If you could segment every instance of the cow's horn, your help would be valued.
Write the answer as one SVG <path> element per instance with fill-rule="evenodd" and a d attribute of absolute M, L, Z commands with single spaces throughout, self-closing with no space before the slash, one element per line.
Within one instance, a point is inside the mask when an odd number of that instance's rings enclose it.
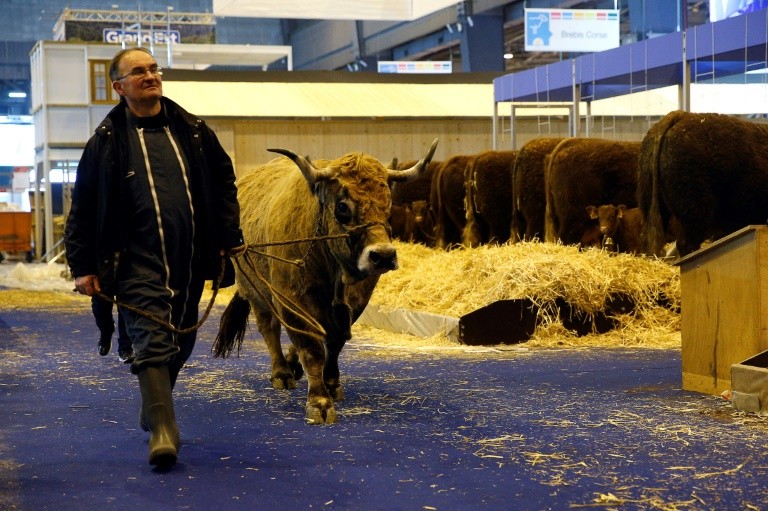
<path fill-rule="evenodd" d="M 307 181 L 311 185 L 328 176 L 328 172 L 322 169 L 319 169 L 313 165 L 309 158 L 300 156 L 289 150 L 277 148 L 269 148 L 268 151 L 284 155 L 292 160 L 297 165 Z"/>
<path fill-rule="evenodd" d="M 430 148 L 425 156 L 411 168 L 399 171 L 391 170 L 389 171 L 388 176 L 390 181 L 409 181 L 414 179 L 421 175 L 433 158 L 439 139 L 435 138 Z"/>

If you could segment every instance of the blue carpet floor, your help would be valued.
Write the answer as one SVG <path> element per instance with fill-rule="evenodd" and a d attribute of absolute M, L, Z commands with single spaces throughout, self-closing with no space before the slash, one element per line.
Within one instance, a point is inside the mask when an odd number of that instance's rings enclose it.
<path fill-rule="evenodd" d="M 737 413 L 721 399 L 680 390 L 680 353 L 674 350 L 541 350 L 476 353 L 419 353 L 378 346 L 370 339 L 353 339 L 340 358 L 346 399 L 338 404 L 339 423 L 329 426 L 311 426 L 304 422 L 305 379 L 295 391 L 275 391 L 268 385 L 269 359 L 253 327 L 240 358 L 215 359 L 209 354 L 218 316 L 216 311 L 200 333 L 198 345 L 176 388 L 175 403 L 183 440 L 178 465 L 169 472 L 156 472 L 146 462 L 148 434 L 138 428 L 139 397 L 136 380 L 114 354 L 100 358 L 96 353 L 96 332 L 89 312 L 0 310 L 0 509 L 29 511 L 102 510 L 388 510 L 527 510 L 600 509 L 721 510 L 768 509 L 768 428 L 765 417 Z"/>

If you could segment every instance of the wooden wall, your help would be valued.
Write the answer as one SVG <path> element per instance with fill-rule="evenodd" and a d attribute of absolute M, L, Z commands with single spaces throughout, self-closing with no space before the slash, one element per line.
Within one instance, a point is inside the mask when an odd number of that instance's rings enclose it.
<path fill-rule="evenodd" d="M 492 120 L 487 118 L 435 119 L 330 119 L 326 120 L 288 119 L 220 119 L 207 120 L 234 161 L 239 175 L 277 156 L 266 149 L 274 147 L 288 149 L 313 158 L 334 158 L 353 151 L 363 151 L 386 163 L 395 157 L 402 161 L 417 159 L 424 155 L 434 137 L 440 139 L 434 159 L 441 160 L 456 154 L 470 154 L 493 149 L 493 131 Z M 624 118 L 594 119 L 589 136 L 623 140 L 641 140 L 650 125 L 648 119 L 642 117 Z M 568 136 L 568 122 L 565 116 L 540 118 L 522 118 L 515 123 L 516 148 L 538 136 Z M 500 123 L 497 149 L 504 150 L 512 149 L 508 122 Z"/>

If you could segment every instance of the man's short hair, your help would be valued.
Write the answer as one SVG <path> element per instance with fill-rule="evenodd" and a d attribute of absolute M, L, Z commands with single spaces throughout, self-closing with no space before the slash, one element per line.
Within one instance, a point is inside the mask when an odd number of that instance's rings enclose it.
<path fill-rule="evenodd" d="M 131 52 L 136 51 L 142 51 L 146 53 L 151 56 L 153 56 L 151 52 L 147 48 L 141 47 L 131 47 L 129 48 L 122 49 L 115 54 L 110 63 L 109 70 L 109 76 L 111 81 L 115 81 L 120 75 L 118 70 L 120 62 L 125 55 Z"/>

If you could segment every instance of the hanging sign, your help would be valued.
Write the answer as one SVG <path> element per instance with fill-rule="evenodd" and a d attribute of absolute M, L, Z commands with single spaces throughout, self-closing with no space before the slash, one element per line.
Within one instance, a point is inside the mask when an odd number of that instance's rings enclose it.
<path fill-rule="evenodd" d="M 120 43 L 124 42 L 132 44 L 141 43 L 168 44 L 179 44 L 181 41 L 181 33 L 177 30 L 166 31 L 164 30 L 126 30 L 115 28 L 105 28 L 103 31 L 103 41 L 107 43 Z"/>
<path fill-rule="evenodd" d="M 452 61 L 378 61 L 378 73 L 385 73 L 408 74 L 448 74 L 452 73 Z"/>
<path fill-rule="evenodd" d="M 553 9 L 525 9 L 524 21 L 525 25 L 525 51 L 589 52 L 596 52 L 618 47 L 620 43 L 620 21 L 619 10 L 613 10 L 601 9 L 597 10 Z"/>

